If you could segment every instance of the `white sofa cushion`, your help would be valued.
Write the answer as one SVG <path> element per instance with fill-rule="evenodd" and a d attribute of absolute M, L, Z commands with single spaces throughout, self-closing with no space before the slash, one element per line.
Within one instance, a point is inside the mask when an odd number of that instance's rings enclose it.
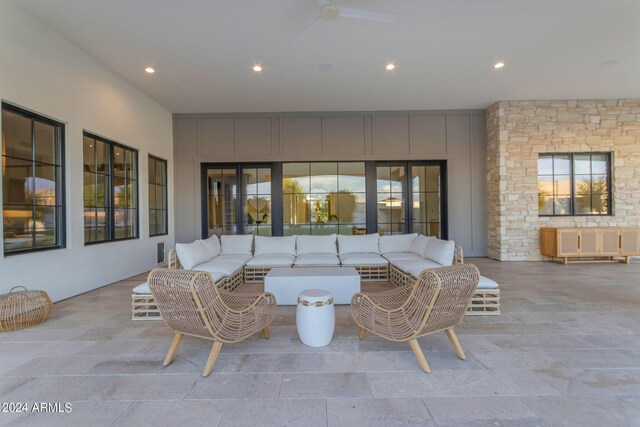
<path fill-rule="evenodd" d="M 402 260 L 396 261 L 392 263 L 395 267 L 404 272 L 409 274 L 409 270 L 413 270 L 420 269 L 420 270 L 438 268 L 443 266 L 430 260 L 420 259 L 422 260 Z"/>
<path fill-rule="evenodd" d="M 388 235 L 381 236 L 379 239 L 379 245 L 380 253 L 383 254 L 395 252 L 409 252 L 413 240 L 418 236 L 417 232 L 412 234 Z"/>
<path fill-rule="evenodd" d="M 478 289 L 498 289 L 499 287 L 498 283 L 484 276 L 480 276 L 479 282 L 477 288 Z"/>
<path fill-rule="evenodd" d="M 410 246 L 409 251 L 423 258 L 425 257 L 426 250 L 430 240 L 434 239 L 434 237 L 430 236 L 418 235 L 412 242 Z"/>
<path fill-rule="evenodd" d="M 209 268 L 208 263 L 204 263 L 195 267 L 194 270 L 200 271 L 204 271 L 210 274 L 214 282 L 215 283 L 216 283 L 221 280 L 228 276 L 229 275 L 215 268 Z"/>
<path fill-rule="evenodd" d="M 213 236 L 207 239 L 200 240 L 207 250 L 210 259 L 220 255 L 221 249 L 220 242 L 217 236 L 213 234 Z"/>
<path fill-rule="evenodd" d="M 419 276 L 422 271 L 427 270 L 439 268 L 443 267 L 438 264 L 430 261 L 426 261 L 427 264 L 417 265 L 406 270 L 406 273 L 416 278 Z"/>
<path fill-rule="evenodd" d="M 214 259 L 198 265 L 193 268 L 193 270 L 203 271 L 207 271 L 211 273 L 216 272 L 222 273 L 225 276 L 230 276 L 239 269 L 243 268 L 246 262 L 239 258 L 235 258 L 235 259 L 230 256 L 226 259 L 222 258 L 224 256 L 219 256 Z"/>
<path fill-rule="evenodd" d="M 298 255 L 311 254 L 328 254 L 337 255 L 336 238 L 336 234 L 331 234 L 333 235 L 321 236 L 296 235 L 297 253 Z"/>
<path fill-rule="evenodd" d="M 442 265 L 443 266 L 451 266 L 453 263 L 454 251 L 455 245 L 454 241 L 450 241 L 442 240 L 434 238 L 430 240 L 425 253 L 425 258 L 429 259 Z"/>
<path fill-rule="evenodd" d="M 275 237 L 267 236 L 255 236 L 255 244 L 254 255 L 275 254 L 283 254 L 296 255 L 296 236 Z"/>
<path fill-rule="evenodd" d="M 378 265 L 387 265 L 389 261 L 377 254 L 369 253 L 354 253 L 352 254 L 348 254 L 340 255 L 339 257 L 342 265 L 347 266 L 355 266 Z"/>
<path fill-rule="evenodd" d="M 416 261 L 424 260 L 424 258 L 412 252 L 394 252 L 390 253 L 386 253 L 382 255 L 385 258 L 391 262 L 391 263 L 402 260 L 418 260 Z"/>
<path fill-rule="evenodd" d="M 291 267 L 295 260 L 295 256 L 288 254 L 262 254 L 255 256 L 245 264 L 248 266 L 275 267 Z"/>
<path fill-rule="evenodd" d="M 252 255 L 253 235 L 223 235 L 221 238 L 221 250 L 222 254 L 230 255 L 237 254 L 245 254 Z"/>
<path fill-rule="evenodd" d="M 239 263 L 244 265 L 245 264 L 252 259 L 252 255 L 242 254 L 234 254 L 230 255 L 226 254 L 222 254 L 212 260 L 212 261 L 223 262 Z"/>
<path fill-rule="evenodd" d="M 181 265 L 184 269 L 191 270 L 194 266 L 202 263 L 210 259 L 209 252 L 203 243 L 199 240 L 191 243 L 180 243 L 176 244 L 176 252 Z"/>
<path fill-rule="evenodd" d="M 352 253 L 371 253 L 380 254 L 379 241 L 379 233 L 372 233 L 374 234 L 362 235 L 356 235 L 352 236 L 346 235 L 338 235 L 338 249 L 340 255 Z"/>
<path fill-rule="evenodd" d="M 338 256 L 329 254 L 305 254 L 299 255 L 295 258 L 294 266 L 340 266 L 340 261 Z"/>

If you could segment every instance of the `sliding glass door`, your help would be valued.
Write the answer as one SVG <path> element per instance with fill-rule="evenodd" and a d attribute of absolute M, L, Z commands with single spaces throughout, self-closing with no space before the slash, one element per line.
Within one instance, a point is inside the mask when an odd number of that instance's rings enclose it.
<path fill-rule="evenodd" d="M 442 161 L 400 162 L 297 162 L 250 164 L 202 164 L 202 215 L 203 237 L 227 234 L 282 235 L 305 234 L 315 235 L 332 234 L 361 234 L 376 232 L 384 235 L 416 232 L 442 238 L 447 238 L 446 217 L 446 163 Z"/>
<path fill-rule="evenodd" d="M 444 162 L 433 161 L 409 162 L 376 163 L 376 204 L 377 230 L 381 235 L 410 233 L 415 232 L 438 237 L 445 237 L 442 232 L 447 229 L 443 225 L 445 203 L 443 203 L 445 186 Z"/>

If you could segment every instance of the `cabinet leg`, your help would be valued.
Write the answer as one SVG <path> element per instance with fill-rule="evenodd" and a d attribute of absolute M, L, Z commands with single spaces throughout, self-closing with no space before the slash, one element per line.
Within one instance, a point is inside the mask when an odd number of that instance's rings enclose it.
<path fill-rule="evenodd" d="M 625 257 L 625 262 L 626 264 L 630 264 L 630 257 L 628 256 Z"/>
<path fill-rule="evenodd" d="M 564 261 L 563 264 L 566 265 L 568 264 L 568 258 L 566 257 L 564 257 Z"/>

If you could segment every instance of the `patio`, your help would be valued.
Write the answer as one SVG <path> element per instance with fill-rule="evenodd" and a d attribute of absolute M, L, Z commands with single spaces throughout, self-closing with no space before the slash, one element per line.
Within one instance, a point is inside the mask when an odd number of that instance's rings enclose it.
<path fill-rule="evenodd" d="M 360 342 L 347 305 L 338 307 L 335 338 L 328 347 L 314 349 L 299 343 L 294 324 L 295 307 L 279 307 L 268 342 L 256 336 L 242 343 L 225 346 L 209 378 L 199 376 L 211 346 L 205 341 L 186 337 L 171 366 L 161 366 L 173 333 L 159 321 L 130 321 L 130 289 L 146 279 L 145 273 L 55 304 L 51 319 L 39 327 L 0 335 L 0 402 L 72 402 L 71 414 L 0 414 L 0 424 L 19 425 L 264 425 L 375 425 L 408 424 L 441 426 L 498 425 L 535 425 L 628 426 L 640 424 L 640 264 L 563 266 L 551 263 L 502 263 L 482 258 L 466 260 L 477 265 L 483 274 L 502 284 L 502 316 L 467 316 L 456 330 L 469 360 L 458 361 L 444 333 L 420 338 L 420 343 L 433 370 L 431 374 L 423 374 L 408 345 L 388 342 L 369 334 Z M 367 291 L 390 285 L 370 282 L 362 286 Z M 240 291 L 261 289 L 262 285 L 243 285 Z"/>

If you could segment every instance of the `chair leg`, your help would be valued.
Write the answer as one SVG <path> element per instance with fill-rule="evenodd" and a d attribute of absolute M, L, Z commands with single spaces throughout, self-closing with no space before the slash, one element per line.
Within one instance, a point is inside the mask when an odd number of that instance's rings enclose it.
<path fill-rule="evenodd" d="M 408 341 L 416 357 L 417 358 L 422 369 L 425 373 L 429 373 L 431 372 L 430 368 L 416 339 L 415 338 Z"/>
<path fill-rule="evenodd" d="M 180 344 L 183 337 L 183 333 L 175 333 L 173 340 L 170 347 L 163 364 L 165 366 L 169 365 L 172 361 L 177 350 Z"/>
<path fill-rule="evenodd" d="M 221 348 L 223 343 L 218 341 L 214 341 L 214 343 L 202 374 L 203 377 L 208 377 L 212 370 Z"/>
<path fill-rule="evenodd" d="M 360 327 L 359 330 L 359 340 L 363 340 L 365 337 L 366 333 L 366 329 L 362 327 Z"/>
<path fill-rule="evenodd" d="M 445 331 L 448 337 L 458 356 L 461 360 L 466 360 L 466 356 L 453 330 L 453 328 L 445 330 Z"/>
<path fill-rule="evenodd" d="M 268 327 L 264 327 L 266 328 L 263 328 L 263 336 L 265 339 L 269 339 L 270 338 L 269 331 Z"/>

